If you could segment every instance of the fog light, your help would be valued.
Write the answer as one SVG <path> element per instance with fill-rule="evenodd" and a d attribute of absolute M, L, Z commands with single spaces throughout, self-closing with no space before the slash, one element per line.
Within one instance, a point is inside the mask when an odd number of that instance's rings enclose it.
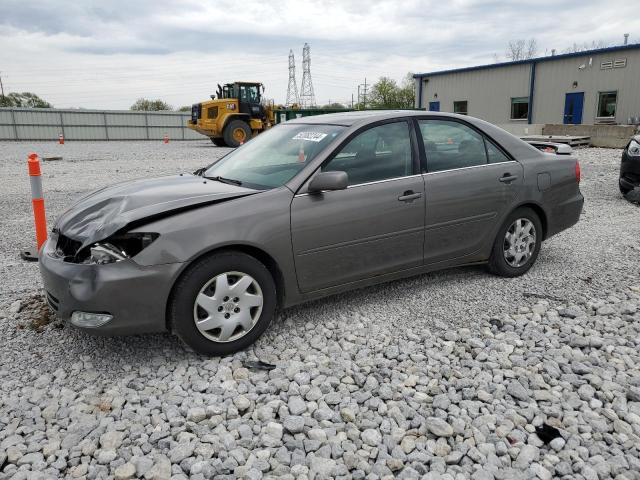
<path fill-rule="evenodd" d="M 99 313 L 95 313 L 78 311 L 74 311 L 71 316 L 71 323 L 76 326 L 84 328 L 94 328 L 99 327 L 103 325 L 112 320 L 113 316 L 109 314 Z"/>

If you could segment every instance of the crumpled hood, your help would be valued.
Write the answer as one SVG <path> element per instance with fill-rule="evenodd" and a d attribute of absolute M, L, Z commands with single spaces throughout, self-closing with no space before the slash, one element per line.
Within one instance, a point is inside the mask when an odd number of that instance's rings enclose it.
<path fill-rule="evenodd" d="M 203 178 L 190 174 L 183 174 L 154 178 L 129 181 L 95 191 L 77 201 L 58 218 L 54 230 L 72 239 L 82 243 L 82 248 L 107 238 L 132 223 L 166 216 L 187 209 L 257 193 L 258 191 Z"/>

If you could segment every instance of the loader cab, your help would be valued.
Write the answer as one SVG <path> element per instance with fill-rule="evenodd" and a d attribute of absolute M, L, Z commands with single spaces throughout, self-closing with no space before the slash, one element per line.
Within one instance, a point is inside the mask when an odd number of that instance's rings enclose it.
<path fill-rule="evenodd" d="M 262 118 L 264 115 L 264 109 L 261 104 L 261 95 L 263 88 L 262 83 L 242 82 L 236 82 L 218 86 L 218 98 L 225 99 L 238 99 L 238 109 L 240 113 L 244 113 L 249 115 L 253 118 Z"/>
<path fill-rule="evenodd" d="M 261 84 L 257 83 L 236 83 L 235 86 L 238 96 L 239 106 L 239 112 L 249 114 L 253 118 L 262 118 L 264 115 L 264 110 L 261 104 Z"/>

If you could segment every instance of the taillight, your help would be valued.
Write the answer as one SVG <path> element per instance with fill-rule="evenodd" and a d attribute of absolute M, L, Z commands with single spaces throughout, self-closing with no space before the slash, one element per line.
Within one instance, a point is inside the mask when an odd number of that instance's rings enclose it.
<path fill-rule="evenodd" d="M 576 180 L 579 184 L 580 183 L 581 177 L 581 170 L 579 162 L 580 161 L 576 161 L 575 166 L 575 174 Z"/>

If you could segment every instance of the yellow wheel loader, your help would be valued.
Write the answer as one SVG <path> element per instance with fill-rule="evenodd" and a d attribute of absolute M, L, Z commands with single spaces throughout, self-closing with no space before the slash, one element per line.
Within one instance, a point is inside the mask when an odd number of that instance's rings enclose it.
<path fill-rule="evenodd" d="M 210 138 L 214 144 L 218 146 L 237 147 L 255 135 L 274 125 L 273 110 L 270 106 L 262 104 L 261 97 L 265 87 L 260 83 L 254 82 L 235 82 L 219 86 L 215 95 L 211 95 L 211 100 L 192 105 L 191 118 L 188 122 L 188 127 Z"/>

